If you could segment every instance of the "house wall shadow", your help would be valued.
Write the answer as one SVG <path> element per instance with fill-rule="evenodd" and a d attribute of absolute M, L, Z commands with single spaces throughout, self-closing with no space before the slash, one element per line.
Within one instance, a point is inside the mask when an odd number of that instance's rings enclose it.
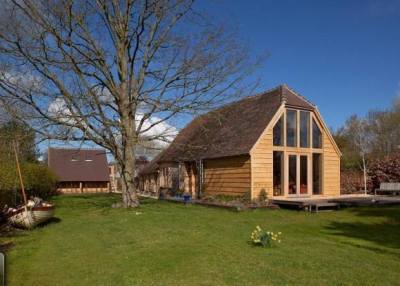
<path fill-rule="evenodd" d="M 361 207 L 357 208 L 348 209 L 351 213 L 361 217 L 371 218 L 369 223 L 367 219 L 362 222 L 356 219 L 352 222 L 346 221 L 347 222 L 332 221 L 325 227 L 331 235 L 344 236 L 372 242 L 389 248 L 400 249 L 400 207 Z"/>

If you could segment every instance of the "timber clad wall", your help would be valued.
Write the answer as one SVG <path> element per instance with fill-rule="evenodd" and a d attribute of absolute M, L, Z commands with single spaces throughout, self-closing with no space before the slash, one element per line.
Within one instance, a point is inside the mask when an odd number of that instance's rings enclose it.
<path fill-rule="evenodd" d="M 271 128 L 264 134 L 263 134 L 258 143 L 252 151 L 251 156 L 252 183 L 252 198 L 258 198 L 259 194 L 263 189 L 267 192 L 269 197 L 271 197 L 273 192 L 273 173 L 272 152 L 273 139 L 272 128 Z"/>
<path fill-rule="evenodd" d="M 333 145 L 327 135 L 325 129 L 323 132 L 323 164 L 324 168 L 323 177 L 323 195 L 330 196 L 336 196 L 340 194 L 340 158 L 335 149 Z"/>
<path fill-rule="evenodd" d="M 82 182 L 84 183 L 76 182 L 61 182 L 57 184 L 57 192 L 64 194 L 73 193 L 101 193 L 108 192 L 110 191 L 108 182 Z"/>
<path fill-rule="evenodd" d="M 153 194 L 157 194 L 158 190 L 158 179 L 156 174 L 150 174 L 142 177 L 142 180 L 140 180 L 139 187 L 140 188 L 142 192 L 147 193 Z"/>
<path fill-rule="evenodd" d="M 288 151 L 294 153 L 301 153 L 305 151 L 301 148 L 293 147 L 273 147 L 273 127 L 276 121 L 272 120 L 272 124 L 270 126 L 261 137 L 254 147 L 251 153 L 252 198 L 254 199 L 258 198 L 260 191 L 265 190 L 270 198 L 273 194 L 273 148 L 283 151 Z M 322 191 L 322 196 L 336 196 L 340 195 L 340 156 L 337 152 L 328 135 L 327 130 L 321 126 L 323 144 L 322 155 L 323 164 Z M 280 116 L 280 113 L 277 113 L 278 117 L 274 118 L 277 120 Z"/>
<path fill-rule="evenodd" d="M 204 196 L 211 195 L 221 194 L 230 195 L 243 195 L 247 192 L 251 192 L 251 170 L 250 157 L 246 154 L 245 156 L 225 157 L 227 158 L 213 159 L 204 161 L 203 169 L 204 173 L 203 192 Z"/>

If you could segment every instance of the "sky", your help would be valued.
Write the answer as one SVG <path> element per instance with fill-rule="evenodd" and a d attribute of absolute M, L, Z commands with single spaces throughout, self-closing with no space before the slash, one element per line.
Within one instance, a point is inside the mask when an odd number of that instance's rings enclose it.
<path fill-rule="evenodd" d="M 400 95 L 400 0 L 328 1 L 283 1 L 209 0 L 201 2 L 200 7 L 221 21 L 231 22 L 238 31 L 240 37 L 250 49 L 252 54 L 268 53 L 269 55 L 264 64 L 252 77 L 260 78 L 260 89 L 268 89 L 285 83 L 318 106 L 328 126 L 335 129 L 341 126 L 351 114 L 365 115 L 368 110 L 389 108 L 396 95 Z"/>
<path fill-rule="evenodd" d="M 254 56 L 266 53 L 269 55 L 263 65 L 248 80 L 260 79 L 259 91 L 266 90 L 284 83 L 317 105 L 327 125 L 334 129 L 339 128 L 351 114 L 363 116 L 371 109 L 382 109 L 389 108 L 396 95 L 400 95 L 400 0 L 369 0 L 357 1 L 327 0 L 303 1 L 287 0 L 274 1 L 260 0 L 201 0 L 195 5 L 222 23 L 228 23 L 237 30 L 240 38 Z M 182 128 L 189 120 L 183 120 L 177 127 Z"/>

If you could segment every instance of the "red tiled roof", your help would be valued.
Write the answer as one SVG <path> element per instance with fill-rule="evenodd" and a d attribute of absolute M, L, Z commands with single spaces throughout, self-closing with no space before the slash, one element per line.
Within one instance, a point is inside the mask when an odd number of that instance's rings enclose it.
<path fill-rule="evenodd" d="M 56 173 L 59 182 L 102 182 L 109 181 L 109 172 L 105 150 L 97 149 L 71 149 L 49 148 L 48 153 L 48 166 Z"/>

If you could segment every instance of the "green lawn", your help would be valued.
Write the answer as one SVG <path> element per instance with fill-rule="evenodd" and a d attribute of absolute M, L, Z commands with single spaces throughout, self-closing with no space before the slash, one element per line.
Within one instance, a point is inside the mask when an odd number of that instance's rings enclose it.
<path fill-rule="evenodd" d="M 146 200 L 138 210 L 111 209 L 110 204 L 120 198 L 112 195 L 88 195 L 84 196 L 67 196 L 53 198 L 57 205 L 56 216 L 59 220 L 30 232 L 25 232 L 13 237 L 0 237 L 0 243 L 12 241 L 16 245 L 7 253 L 8 285 L 287 285 L 400 285 L 400 207 L 354 208 L 339 211 L 314 214 L 287 210 L 257 210 L 238 213 L 226 210 L 199 206 L 186 206 L 172 203 Z M 256 224 L 267 230 L 283 232 L 283 242 L 268 249 L 251 246 L 247 241 Z"/>

